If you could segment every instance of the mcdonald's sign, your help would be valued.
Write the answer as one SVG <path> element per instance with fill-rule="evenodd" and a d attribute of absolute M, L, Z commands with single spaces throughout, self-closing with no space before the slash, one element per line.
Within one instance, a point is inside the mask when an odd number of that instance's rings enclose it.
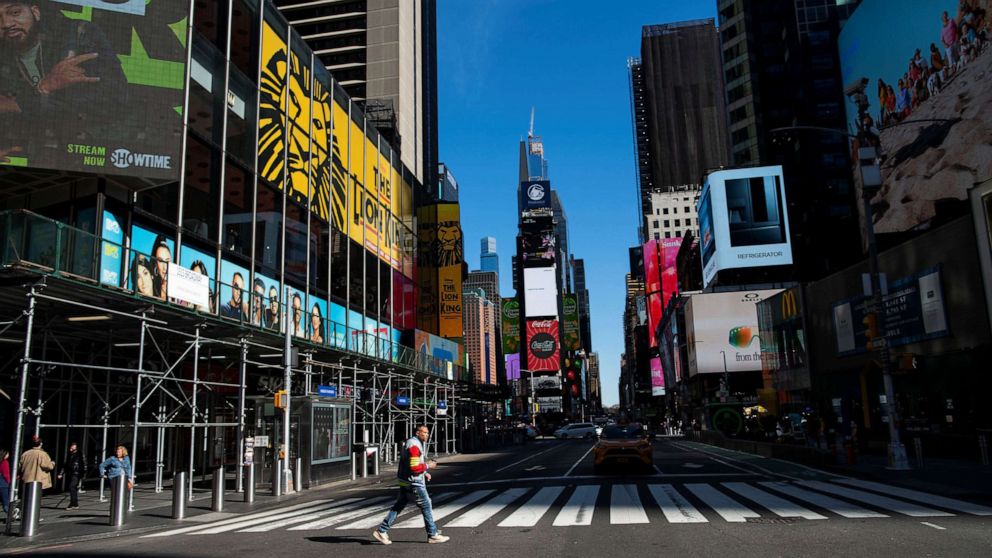
<path fill-rule="evenodd" d="M 800 317 L 800 313 L 797 290 L 799 289 L 793 288 L 787 290 L 782 294 L 780 303 L 781 305 L 781 314 L 783 320 L 788 320 Z"/>

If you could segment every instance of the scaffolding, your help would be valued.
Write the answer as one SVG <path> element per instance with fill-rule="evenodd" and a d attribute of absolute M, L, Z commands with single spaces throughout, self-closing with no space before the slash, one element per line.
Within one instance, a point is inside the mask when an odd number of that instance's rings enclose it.
<path fill-rule="evenodd" d="M 242 491 L 247 408 L 248 372 L 280 376 L 288 359 L 285 348 L 264 340 L 275 338 L 218 321 L 146 303 L 136 306 L 134 298 L 107 305 L 84 302 L 91 295 L 66 278 L 29 276 L 28 284 L 0 287 L 5 299 L 26 296 L 26 309 L 0 324 L 1 342 L 23 344 L 19 355 L 13 354 L 3 370 L 16 367 L 17 391 L 11 395 L 15 414 L 13 467 L 16 472 L 27 433 L 54 439 L 55 460 L 60 463 L 71 430 L 81 431 L 79 443 L 82 455 L 99 455 L 98 463 L 107 457 L 110 445 L 129 445 L 135 473 L 153 477 L 156 492 L 164 490 L 166 469 L 185 470 L 192 481 L 199 472 L 204 480 L 212 467 L 233 467 L 236 489 Z M 399 444 L 421 423 L 433 426 L 429 453 L 453 453 L 457 450 L 455 429 L 456 383 L 392 362 L 376 362 L 363 345 L 356 351 L 302 347 L 300 363 L 290 367 L 293 395 L 313 396 L 317 385 L 337 385 L 339 397 L 352 403 L 351 438 L 381 449 L 375 457 L 387 463 L 396 462 Z M 445 400 L 452 414 L 440 413 L 437 405 Z M 11 502 L 18 501 L 18 485 L 11 486 Z M 399 394 L 407 394 L 409 404 L 402 406 Z M 100 479 L 100 499 L 105 499 L 105 485 Z M 24 333 L 21 339 L 10 338 L 16 332 Z M 351 452 L 353 472 L 357 457 Z M 12 278 L 23 282 L 24 273 Z M 361 345 L 382 342 L 376 338 Z"/>

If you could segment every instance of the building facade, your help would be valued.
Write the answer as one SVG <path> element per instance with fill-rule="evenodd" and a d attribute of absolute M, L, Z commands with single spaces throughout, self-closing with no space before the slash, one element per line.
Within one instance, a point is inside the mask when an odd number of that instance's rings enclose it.
<path fill-rule="evenodd" d="M 365 111 L 370 122 L 402 152 L 402 160 L 422 184 L 435 184 L 438 157 L 437 116 L 436 0 L 327 0 L 316 2 L 305 0 L 279 0 L 275 3 L 327 68 L 339 78 L 342 87 Z"/>
<path fill-rule="evenodd" d="M 484 237 L 481 241 L 480 266 L 481 270 L 485 272 L 492 272 L 499 273 L 499 258 L 497 252 L 496 239 L 493 237 Z"/>
<path fill-rule="evenodd" d="M 689 185 L 676 188 L 657 190 L 650 192 L 649 197 L 650 203 L 648 207 L 652 213 L 644 215 L 648 226 L 647 240 L 656 240 L 676 238 L 686 238 L 690 233 L 698 237 L 699 231 L 699 224 L 696 207 L 697 199 L 701 189 L 698 185 Z"/>
<path fill-rule="evenodd" d="M 490 385 L 499 384 L 497 374 L 497 334 L 496 321 L 498 316 L 497 305 L 487 299 L 481 288 L 474 288 L 465 290 L 463 303 L 465 331 L 464 338 L 470 373 L 477 384 Z"/>

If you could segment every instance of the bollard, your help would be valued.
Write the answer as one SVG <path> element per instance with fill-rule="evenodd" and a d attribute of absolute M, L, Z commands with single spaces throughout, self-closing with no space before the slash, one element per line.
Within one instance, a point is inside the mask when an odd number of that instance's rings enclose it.
<path fill-rule="evenodd" d="M 177 472 L 174 474 L 173 485 L 172 511 L 172 519 L 184 519 L 186 515 L 187 476 L 186 472 Z"/>
<path fill-rule="evenodd" d="M 215 468 L 213 475 L 212 496 L 212 511 L 218 512 L 223 511 L 224 503 L 225 475 L 225 470 L 223 466 Z"/>
<path fill-rule="evenodd" d="M 914 438 L 914 446 L 916 459 L 918 468 L 924 468 L 924 461 L 921 438 L 917 437 L 918 438 Z"/>
<path fill-rule="evenodd" d="M 121 527 L 126 523 L 127 507 L 127 480 L 126 475 L 123 474 L 111 479 L 111 503 L 109 521 L 109 525 L 115 527 Z"/>
<path fill-rule="evenodd" d="M 42 494 L 41 482 L 29 482 L 23 484 L 23 489 L 20 536 L 25 537 L 32 537 L 36 535 L 38 525 L 40 518 L 40 506 Z"/>
<path fill-rule="evenodd" d="M 361 453 L 361 461 L 362 475 L 361 475 L 363 479 L 368 477 L 368 453 L 367 446 L 363 446 Z"/>
<path fill-rule="evenodd" d="M 979 444 L 981 464 L 986 466 L 989 465 L 989 456 L 987 438 L 985 434 L 979 435 Z"/>
<path fill-rule="evenodd" d="M 379 454 L 380 447 L 376 445 L 376 453 L 374 454 L 373 465 L 373 476 L 379 476 L 379 468 L 380 452 Z"/>
<path fill-rule="evenodd" d="M 272 495 L 277 497 L 282 495 L 282 487 L 283 479 L 282 468 L 283 462 L 280 460 L 276 460 L 273 467 L 272 490 Z"/>
<path fill-rule="evenodd" d="M 245 483 L 244 488 L 244 503 L 249 504 L 253 504 L 255 500 L 255 463 L 250 463 L 245 465 L 244 480 Z"/>
<path fill-rule="evenodd" d="M 293 472 L 293 480 L 294 490 L 298 492 L 303 491 L 302 476 L 302 458 L 297 457 L 295 461 L 295 468 Z"/>

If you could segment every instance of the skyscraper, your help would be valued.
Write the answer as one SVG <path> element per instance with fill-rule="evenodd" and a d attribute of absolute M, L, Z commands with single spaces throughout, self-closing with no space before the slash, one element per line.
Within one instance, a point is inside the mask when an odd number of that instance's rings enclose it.
<path fill-rule="evenodd" d="M 470 364 L 470 369 L 477 383 L 494 385 L 498 383 L 497 373 L 496 322 L 498 314 L 495 304 L 487 299 L 481 288 L 474 288 L 465 290 L 463 297 L 464 341 Z"/>
<path fill-rule="evenodd" d="M 463 282 L 463 292 L 467 292 L 472 289 L 481 289 L 486 299 L 493 303 L 497 303 L 501 300 L 499 287 L 498 276 L 495 272 L 481 271 L 473 271 L 468 273 L 466 278 Z"/>
<path fill-rule="evenodd" d="M 401 153 L 401 159 L 423 184 L 435 184 L 438 157 L 436 19 L 436 0 L 320 0 L 275 0 L 276 4 L 290 23 L 294 26 L 351 97 L 362 104 L 369 120 Z"/>
<path fill-rule="evenodd" d="M 653 213 L 650 194 L 654 191 L 699 184 L 706 170 L 726 165 L 729 161 L 725 101 L 718 35 L 713 19 L 705 19 L 642 27 L 641 58 L 628 60 L 631 84 L 631 115 L 635 141 L 642 239 L 647 233 L 646 216 Z"/>
<path fill-rule="evenodd" d="M 480 266 L 482 271 L 498 273 L 499 269 L 498 255 L 496 251 L 496 238 L 487 236 L 481 239 L 481 245 Z"/>
<path fill-rule="evenodd" d="M 575 291 L 577 299 L 579 318 L 579 324 L 583 350 L 588 354 L 592 353 L 590 308 L 589 293 L 586 284 L 586 277 L 583 259 L 575 259 L 573 263 Z"/>

